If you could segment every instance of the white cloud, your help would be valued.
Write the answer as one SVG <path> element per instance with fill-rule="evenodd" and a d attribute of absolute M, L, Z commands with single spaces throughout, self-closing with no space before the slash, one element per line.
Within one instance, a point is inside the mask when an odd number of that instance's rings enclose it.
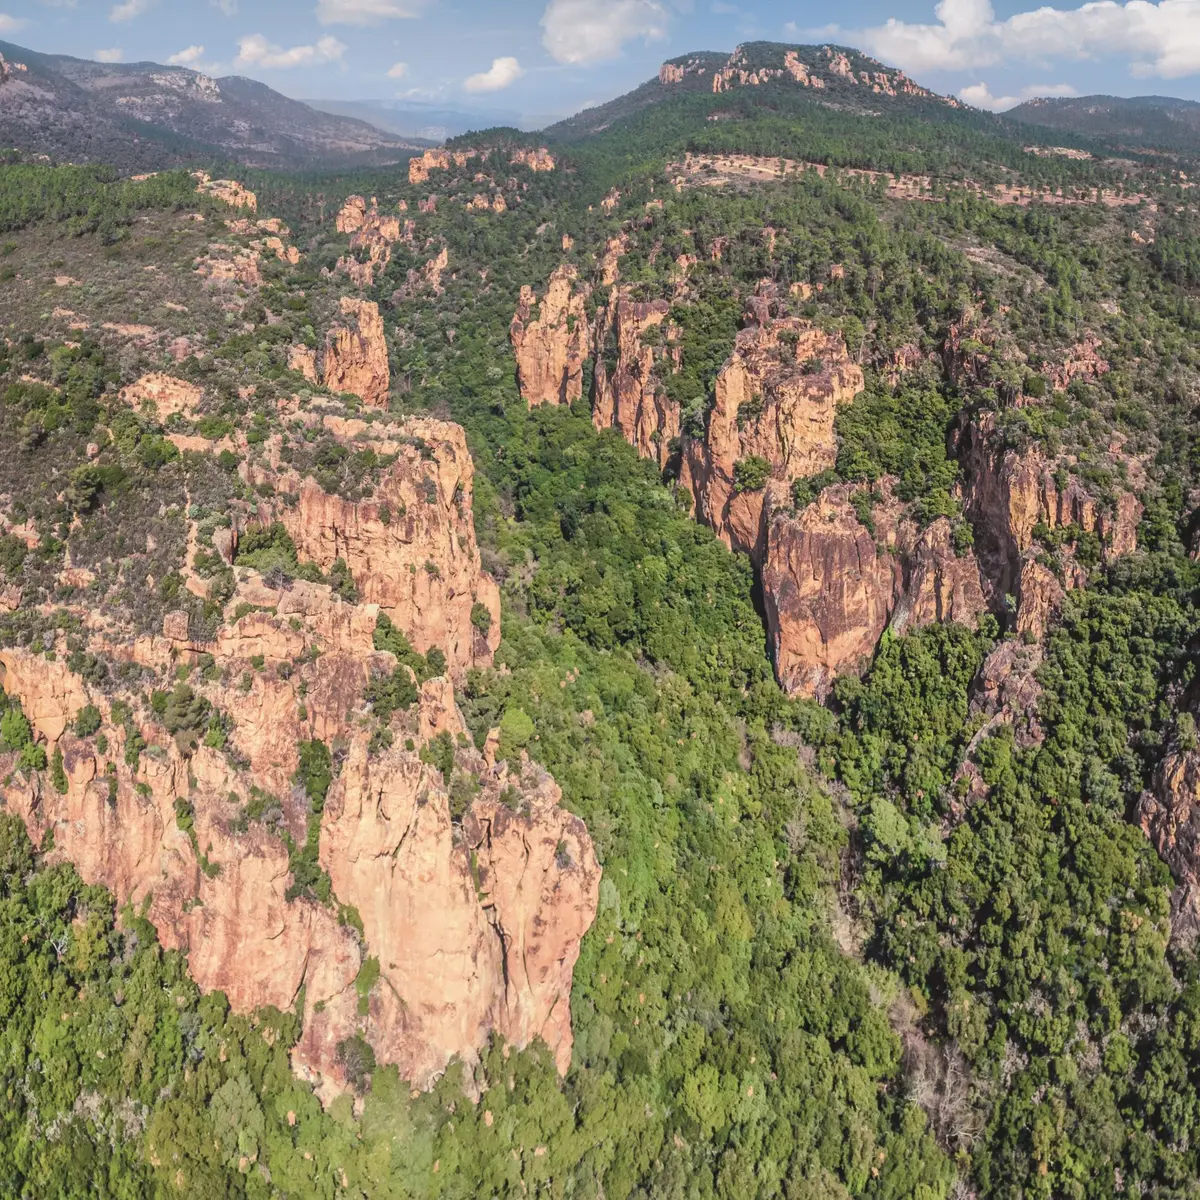
<path fill-rule="evenodd" d="M 404 62 L 397 62 L 391 67 L 387 73 L 388 77 L 392 79 L 401 79 L 407 76 L 409 69 L 409 65 Z"/>
<path fill-rule="evenodd" d="M 14 32 L 21 29 L 28 23 L 25 19 L 17 18 L 5 13 L 0 13 L 0 33 Z"/>
<path fill-rule="evenodd" d="M 557 62 L 578 64 L 595 62 L 617 57 L 624 42 L 637 38 L 658 39 L 667 36 L 668 14 L 658 0 L 550 0 L 541 20 L 544 32 L 543 45 Z"/>
<path fill-rule="evenodd" d="M 464 83 L 465 90 L 473 93 L 498 91 L 508 87 L 523 75 L 524 71 L 515 57 L 494 58 L 491 68 L 487 71 L 470 76 Z"/>
<path fill-rule="evenodd" d="M 238 0 L 211 0 L 212 5 L 218 9 L 227 17 L 236 16 L 239 10 Z"/>
<path fill-rule="evenodd" d="M 981 82 L 962 88 L 958 94 L 959 98 L 975 107 L 1001 113 L 1021 103 L 1039 97 L 1068 97 L 1078 95 L 1077 90 L 1071 85 L 1066 83 L 1029 85 L 1020 89 L 1017 95 L 994 96 L 986 82 Z"/>
<path fill-rule="evenodd" d="M 118 48 L 101 49 L 95 52 L 95 60 L 102 63 L 119 63 L 123 61 L 124 55 L 123 49 Z"/>
<path fill-rule="evenodd" d="M 419 17 L 430 0 L 318 0 L 316 12 L 318 21 L 322 24 L 372 25 L 391 19 L 406 19 Z"/>
<path fill-rule="evenodd" d="M 153 6 L 156 0 L 125 0 L 113 7 L 109 16 L 110 21 L 119 23 L 133 19 L 143 14 Z"/>
<path fill-rule="evenodd" d="M 306 66 L 314 66 L 341 61 L 348 47 L 330 35 L 318 40 L 315 45 L 300 45 L 286 49 L 270 42 L 260 33 L 240 38 L 237 66 L 255 66 L 266 69 L 281 69 Z"/>
<path fill-rule="evenodd" d="M 202 45 L 192 45 L 172 55 L 166 60 L 169 65 L 192 66 L 202 58 L 206 48 Z"/>
<path fill-rule="evenodd" d="M 1123 4 L 1110 0 L 1095 0 L 1073 9 L 1045 7 L 1019 13 L 998 22 L 990 0 L 940 0 L 934 10 L 938 22 L 924 25 L 890 18 L 884 25 L 858 30 L 836 30 L 837 36 L 910 71 L 976 69 L 1000 63 L 1095 60 L 1113 56 L 1129 59 L 1132 74 L 1174 78 L 1200 72 L 1200 0 L 1130 0 Z"/>

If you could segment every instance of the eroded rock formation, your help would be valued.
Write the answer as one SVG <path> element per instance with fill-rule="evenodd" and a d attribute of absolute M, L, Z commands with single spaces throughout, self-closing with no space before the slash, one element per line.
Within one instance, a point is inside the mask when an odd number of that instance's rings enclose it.
<path fill-rule="evenodd" d="M 120 904 L 145 905 L 164 945 L 185 951 L 199 987 L 223 990 L 237 1011 L 302 1005 L 303 1031 L 292 1058 L 326 1101 L 348 1086 L 340 1046 L 358 1035 L 418 1086 L 428 1085 L 456 1054 L 470 1062 L 493 1032 L 518 1046 L 543 1037 L 564 1071 L 571 1060 L 570 987 L 580 942 L 596 913 L 600 870 L 584 824 L 562 808 L 554 780 L 522 755 L 497 763 L 495 735 L 477 752 L 456 707 L 451 677 L 427 679 L 414 702 L 383 719 L 370 703 L 368 684 L 407 668 L 374 647 L 380 616 L 387 612 L 418 648 L 439 644 L 453 673 L 489 660 L 498 632 L 498 597 L 479 567 L 470 514 L 471 465 L 460 428 L 429 421 L 389 429 L 395 455 L 371 505 L 317 498 L 281 465 L 271 476 L 279 494 L 296 487 L 300 500 L 252 518 L 286 521 L 303 558 L 325 563 L 334 552 L 350 564 L 360 595 L 350 603 L 324 584 L 273 578 L 239 565 L 223 623 L 210 641 L 193 641 L 186 612 L 169 613 L 162 636 L 135 637 L 103 613 L 82 614 L 85 649 L 111 663 L 128 661 L 142 668 L 132 691 L 110 679 L 100 691 L 68 668 L 64 632 L 54 660 L 19 649 L 0 650 L 0 685 L 20 702 L 49 754 L 61 751 L 66 793 L 0 755 L 3 801 L 58 858 L 72 861 L 86 880 L 110 887 Z M 297 783 L 300 745 L 314 739 L 339 748 L 319 825 L 319 860 L 326 881 L 299 885 L 282 833 L 301 845 L 313 834 L 308 795 Z M 191 709 L 203 704 L 201 721 L 171 731 L 149 693 L 174 689 L 186 665 Z M 360 446 L 365 423 L 326 416 L 325 431 Z M 76 733 L 74 717 L 89 703 L 99 709 L 101 737 Z M 420 755 L 431 739 L 442 739 L 454 762 L 434 767 Z M 483 601 L 493 621 L 489 633 L 471 625 L 471 608 Z M 450 775 L 469 781 L 470 803 L 450 798 Z M 245 512 L 223 543 L 232 558 Z"/>
<path fill-rule="evenodd" d="M 251 483 L 268 483 L 285 501 L 259 504 L 257 523 L 281 522 L 293 539 L 301 558 L 329 571 L 339 558 L 346 563 L 362 601 L 381 607 L 422 653 L 434 646 L 444 653 L 455 676 L 474 666 L 489 666 L 500 637 L 500 599 L 495 581 L 482 570 L 471 517 L 474 469 L 462 429 L 451 423 L 416 417 L 373 438 L 375 425 L 326 417 L 323 427 L 354 449 L 372 448 L 381 458 L 395 456 L 395 462 L 383 472 L 370 500 L 353 501 L 327 493 L 311 478 L 303 478 L 284 467 L 252 469 Z M 486 631 L 471 622 L 476 603 L 485 606 L 490 618 Z"/>
<path fill-rule="evenodd" d="M 1016 601 L 1018 628 L 1039 637 L 1061 602 L 1062 592 L 1085 578 L 1072 553 L 1073 542 L 1068 541 L 1060 554 L 1061 578 L 1038 560 L 1037 532 L 1094 535 L 1106 561 L 1135 551 L 1142 506 L 1132 492 L 1119 491 L 1110 506 L 1102 506 L 1068 467 L 1048 460 L 1037 447 L 1020 450 L 1008 446 L 996 426 L 995 415 L 987 412 L 979 420 L 965 425 L 958 434 L 956 448 L 963 471 L 964 508 L 975 527 L 979 559 L 989 582 L 993 607 L 999 609 L 1006 594 Z"/>
<path fill-rule="evenodd" d="M 518 309 L 509 330 L 516 358 L 519 390 L 529 406 L 570 404 L 580 399 L 583 392 L 583 369 L 591 348 L 586 307 L 587 289 L 578 284 L 576 268 L 564 264 L 552 274 L 543 297 L 539 301 L 531 287 L 523 285 Z"/>
<path fill-rule="evenodd" d="M 978 564 L 970 553 L 959 556 L 953 548 L 950 523 L 943 517 L 922 531 L 906 515 L 885 479 L 880 502 L 871 507 L 872 530 L 863 524 L 853 501 L 863 490 L 849 484 L 826 488 L 814 503 L 794 515 L 784 504 L 775 507 L 778 485 L 767 492 L 767 542 L 762 574 L 770 642 L 780 684 L 791 693 L 824 698 L 838 675 L 861 667 L 869 659 L 888 625 L 897 633 L 934 621 L 957 621 L 971 625 L 986 608 Z"/>
<path fill-rule="evenodd" d="M 355 195 L 349 197 L 337 216 L 336 225 L 338 232 L 349 235 L 351 254 L 339 258 L 337 266 L 360 288 L 371 288 L 390 261 L 394 244 L 402 240 L 415 244 L 415 223 L 395 215 L 380 213 L 377 203 L 373 198 L 369 206 L 364 197 Z"/>
<path fill-rule="evenodd" d="M 661 469 L 667 467 L 673 441 L 680 435 L 680 407 L 667 396 L 657 372 L 661 363 L 668 370 L 678 370 L 679 353 L 675 345 L 675 333 L 667 319 L 669 308 L 667 301 L 634 302 L 625 290 L 615 292 L 598 319 L 597 347 L 616 346 L 615 366 L 610 376 L 601 353 L 597 355 L 594 379 L 593 421 L 597 429 L 616 428 L 644 457 L 657 459 Z"/>
<path fill-rule="evenodd" d="M 1200 936 L 1200 751 L 1176 748 L 1165 757 L 1155 775 L 1151 789 L 1140 797 L 1138 808 L 1139 823 L 1162 859 L 1170 869 L 1177 884 L 1172 896 L 1172 941 L 1194 946 Z"/>
<path fill-rule="evenodd" d="M 766 540 L 763 487 L 743 487 L 738 478 L 739 464 L 754 459 L 766 462 L 772 482 L 785 485 L 833 466 L 838 448 L 833 425 L 838 407 L 854 398 L 864 388 L 863 372 L 849 358 L 842 336 L 827 334 L 800 318 L 780 316 L 780 301 L 768 292 L 750 298 L 745 327 L 739 332 L 734 351 L 718 377 L 704 437 L 686 440 L 679 482 L 693 498 L 698 516 L 734 549 L 747 551 L 761 564 Z"/>
<path fill-rule="evenodd" d="M 327 335 L 322 382 L 332 391 L 356 395 L 372 407 L 387 408 L 390 385 L 390 372 L 387 347 L 383 324 L 377 303 L 343 296 L 341 302 L 342 323 L 331 329 Z"/>

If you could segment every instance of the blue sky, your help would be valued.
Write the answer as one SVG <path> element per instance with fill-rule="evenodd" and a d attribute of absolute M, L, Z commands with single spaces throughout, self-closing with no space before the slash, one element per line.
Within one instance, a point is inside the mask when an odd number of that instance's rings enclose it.
<path fill-rule="evenodd" d="M 408 0 L 0 0 L 0 37 L 40 50 L 115 61 L 171 61 L 213 74 L 246 74 L 295 97 L 350 99 L 409 98 L 448 106 L 546 116 L 569 113 L 624 92 L 653 74 L 662 60 L 694 49 L 730 49 L 742 40 L 837 41 L 865 49 L 939 91 L 957 94 L 983 107 L 1002 108 L 1035 94 L 1168 94 L 1200 99 L 1200 0 L 1111 0 L 1061 7 L 983 0 L 849 0 L 833 8 L 790 0 Z"/>

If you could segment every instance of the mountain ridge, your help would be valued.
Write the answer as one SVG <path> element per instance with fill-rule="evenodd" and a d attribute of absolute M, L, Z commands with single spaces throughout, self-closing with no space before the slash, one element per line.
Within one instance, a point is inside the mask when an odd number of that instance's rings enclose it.
<path fill-rule="evenodd" d="M 0 142 L 21 150 L 79 162 L 106 161 L 138 169 L 176 165 L 205 156 L 230 159 L 251 167 L 292 167 L 376 165 L 397 162 L 419 146 L 355 118 L 324 113 L 283 95 L 257 81 L 239 76 L 214 78 L 188 68 L 147 62 L 108 64 L 59 55 L 48 55 L 0 40 Z"/>

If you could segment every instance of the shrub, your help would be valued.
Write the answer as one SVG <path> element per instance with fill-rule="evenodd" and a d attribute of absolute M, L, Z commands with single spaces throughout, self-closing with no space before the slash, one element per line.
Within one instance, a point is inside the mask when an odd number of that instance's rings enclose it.
<path fill-rule="evenodd" d="M 761 456 L 749 456 L 736 462 L 734 468 L 734 490 L 739 493 L 762 490 L 770 477 L 770 464 Z"/>

